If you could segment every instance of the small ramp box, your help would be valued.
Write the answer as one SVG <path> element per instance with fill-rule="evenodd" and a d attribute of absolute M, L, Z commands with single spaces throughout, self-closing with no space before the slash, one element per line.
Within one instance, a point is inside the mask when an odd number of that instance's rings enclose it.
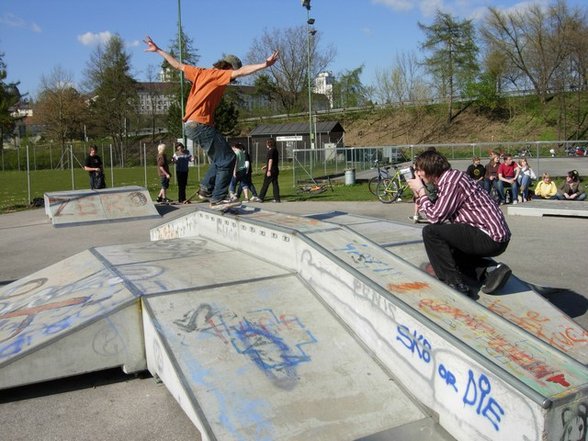
<path fill-rule="evenodd" d="M 134 220 L 153 217 L 161 217 L 154 205 L 148 192 L 145 188 L 137 186 L 128 186 L 98 190 L 79 190 L 45 193 L 44 197 L 46 213 L 55 227 L 123 220 Z"/>

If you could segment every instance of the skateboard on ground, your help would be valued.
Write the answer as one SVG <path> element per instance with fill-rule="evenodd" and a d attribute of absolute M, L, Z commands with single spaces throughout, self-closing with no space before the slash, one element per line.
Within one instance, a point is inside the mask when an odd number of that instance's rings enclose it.
<path fill-rule="evenodd" d="M 211 206 L 210 209 L 224 213 L 230 212 L 235 214 L 239 214 L 241 212 L 241 208 L 242 204 L 241 201 L 236 201 L 234 202 L 230 202 L 228 203 Z"/>

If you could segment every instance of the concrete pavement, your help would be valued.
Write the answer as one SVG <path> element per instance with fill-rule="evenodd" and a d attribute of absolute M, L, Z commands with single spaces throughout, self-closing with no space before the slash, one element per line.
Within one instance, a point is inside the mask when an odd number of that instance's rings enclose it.
<path fill-rule="evenodd" d="M 0 423 L 8 439 L 197 439 L 196 430 L 163 386 L 155 384 L 153 380 L 129 379 L 116 372 L 87 375 L 81 378 L 11 390 L 4 394 L 0 406 Z M 586 315 L 587 291 L 580 263 L 586 261 L 587 249 L 581 245 L 586 225 L 586 218 L 531 218 L 511 216 L 507 218 L 514 235 L 508 251 L 499 259 L 509 264 L 521 279 L 535 284 L 568 290 L 553 290 L 551 294 L 585 328 L 588 323 Z M 150 228 L 191 211 L 191 206 L 169 206 L 161 219 L 54 229 L 42 210 L 36 210 L 0 216 L 0 236 L 2 264 L 0 280 L 9 281 L 25 276 L 92 246 L 148 241 Z M 339 211 L 409 223 L 407 218 L 412 212 L 412 203 L 385 205 L 375 202 L 344 203 L 338 202 L 286 202 L 281 204 L 264 204 L 265 209 L 300 215 L 333 211 Z M 155 424 L 144 425 L 145 420 Z"/>

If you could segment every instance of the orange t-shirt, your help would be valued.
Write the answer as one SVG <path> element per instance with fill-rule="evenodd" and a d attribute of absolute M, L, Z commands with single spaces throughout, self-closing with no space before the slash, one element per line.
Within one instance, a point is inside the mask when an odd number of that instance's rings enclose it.
<path fill-rule="evenodd" d="M 226 86 L 230 83 L 232 70 L 206 69 L 188 65 L 184 65 L 184 74 L 186 79 L 192 83 L 190 93 L 187 100 L 185 113 L 183 121 L 195 121 L 204 124 L 214 126 L 214 112 L 221 100 Z"/>

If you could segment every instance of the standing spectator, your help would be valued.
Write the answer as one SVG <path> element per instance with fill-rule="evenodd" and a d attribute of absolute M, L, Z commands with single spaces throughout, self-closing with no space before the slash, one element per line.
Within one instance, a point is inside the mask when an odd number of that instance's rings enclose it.
<path fill-rule="evenodd" d="M 278 60 L 279 52 L 275 52 L 262 63 L 243 66 L 239 58 L 233 55 L 228 55 L 214 64 L 212 69 L 202 68 L 181 63 L 168 53 L 159 48 L 148 35 L 145 39 L 147 46 L 146 51 L 157 53 L 167 61 L 172 68 L 183 71 L 186 79 L 192 83 L 191 89 L 187 99 L 183 121 L 184 121 L 186 135 L 205 150 L 211 162 L 206 174 L 200 184 L 199 197 L 204 200 L 210 200 L 210 207 L 223 208 L 234 204 L 227 197 L 235 161 L 235 156 L 231 148 L 223 136 L 214 128 L 214 113 L 221 100 L 227 85 L 233 80 L 240 77 L 249 75 L 271 66 Z"/>
<path fill-rule="evenodd" d="M 251 202 L 261 202 L 261 200 L 258 196 L 255 186 L 252 179 L 252 173 L 253 167 L 251 157 L 249 151 L 245 149 L 244 151 L 245 157 L 245 162 L 247 167 L 246 174 L 244 180 L 249 186 L 252 195 L 249 200 Z M 237 195 L 240 198 L 239 188 Z"/>
<path fill-rule="evenodd" d="M 521 191 L 522 197 L 522 202 L 527 202 L 529 199 L 529 189 L 531 182 L 537 178 L 535 173 L 531 167 L 530 167 L 526 158 L 522 158 L 519 165 L 519 170 L 518 179 Z"/>
<path fill-rule="evenodd" d="M 279 169 L 278 165 L 279 163 L 279 154 L 274 140 L 269 138 L 266 142 L 267 152 L 267 160 L 266 165 L 261 168 L 265 171 L 264 181 L 259 196 L 262 203 L 264 201 L 270 182 L 273 187 L 273 202 L 281 203 L 280 197 L 280 193 L 278 181 Z"/>
<path fill-rule="evenodd" d="M 518 176 L 519 170 L 518 166 L 510 154 L 507 154 L 503 163 L 498 167 L 498 189 L 500 200 L 500 204 L 506 203 L 504 188 L 505 183 L 511 185 L 512 197 L 512 204 L 518 204 Z"/>
<path fill-rule="evenodd" d="M 103 171 L 103 164 L 101 159 L 99 155 L 97 155 L 97 146 L 91 145 L 89 148 L 89 153 L 85 160 L 84 170 L 89 173 L 90 187 L 92 190 L 106 188 L 105 179 Z"/>
<path fill-rule="evenodd" d="M 167 197 L 167 189 L 169 188 L 169 184 L 171 176 L 169 169 L 168 159 L 165 153 L 166 148 L 165 144 L 162 143 L 158 145 L 157 166 L 158 175 L 160 178 L 161 187 L 158 195 L 157 202 L 169 203 L 171 201 Z"/>
<path fill-rule="evenodd" d="M 568 172 L 564 183 L 560 186 L 560 190 L 555 197 L 559 200 L 582 201 L 586 199 L 586 195 L 584 187 L 580 181 L 579 174 L 577 170 L 573 170 Z"/>
<path fill-rule="evenodd" d="M 430 224 L 423 227 L 423 237 L 424 245 L 432 267 L 438 279 L 442 281 L 459 292 L 469 296 L 471 291 L 467 281 L 474 279 L 483 284 L 482 289 L 484 293 L 491 294 L 501 289 L 511 275 L 511 270 L 507 265 L 500 263 L 494 266 L 488 258 L 500 255 L 505 251 L 512 236 L 503 213 L 484 190 L 460 171 L 451 169 L 451 165 L 444 156 L 436 152 L 425 151 L 416 157 L 415 164 L 416 178 L 407 181 Z M 430 200 L 424 184 L 434 183 L 437 189 L 437 198 L 434 202 Z"/>
<path fill-rule="evenodd" d="M 472 158 L 472 163 L 467 169 L 467 174 L 477 183 L 482 186 L 484 186 L 484 181 L 485 177 L 486 169 L 480 162 L 480 158 L 476 156 Z"/>
<path fill-rule="evenodd" d="M 186 188 L 188 180 L 189 164 L 193 159 L 191 154 L 186 149 L 182 142 L 176 142 L 176 151 L 171 159 L 175 164 L 176 177 L 178 185 L 178 203 L 186 203 Z"/>
<path fill-rule="evenodd" d="M 493 188 L 495 188 L 498 194 L 497 184 L 498 180 L 498 169 L 500 165 L 500 156 L 495 152 L 490 152 L 490 159 L 489 163 L 485 166 L 485 172 L 484 187 L 489 194 L 491 194 Z"/>
<path fill-rule="evenodd" d="M 552 182 L 549 173 L 543 172 L 542 180 L 538 182 L 536 187 L 534 191 L 536 197 L 543 199 L 555 199 L 557 194 L 557 188 L 554 182 Z"/>
<path fill-rule="evenodd" d="M 236 161 L 232 180 L 229 189 L 230 200 L 239 200 L 241 189 L 243 192 L 246 200 L 250 200 L 250 195 L 249 191 L 250 185 L 247 179 L 247 171 L 248 165 L 244 147 L 241 143 L 236 143 L 231 145 L 236 157 Z"/>

